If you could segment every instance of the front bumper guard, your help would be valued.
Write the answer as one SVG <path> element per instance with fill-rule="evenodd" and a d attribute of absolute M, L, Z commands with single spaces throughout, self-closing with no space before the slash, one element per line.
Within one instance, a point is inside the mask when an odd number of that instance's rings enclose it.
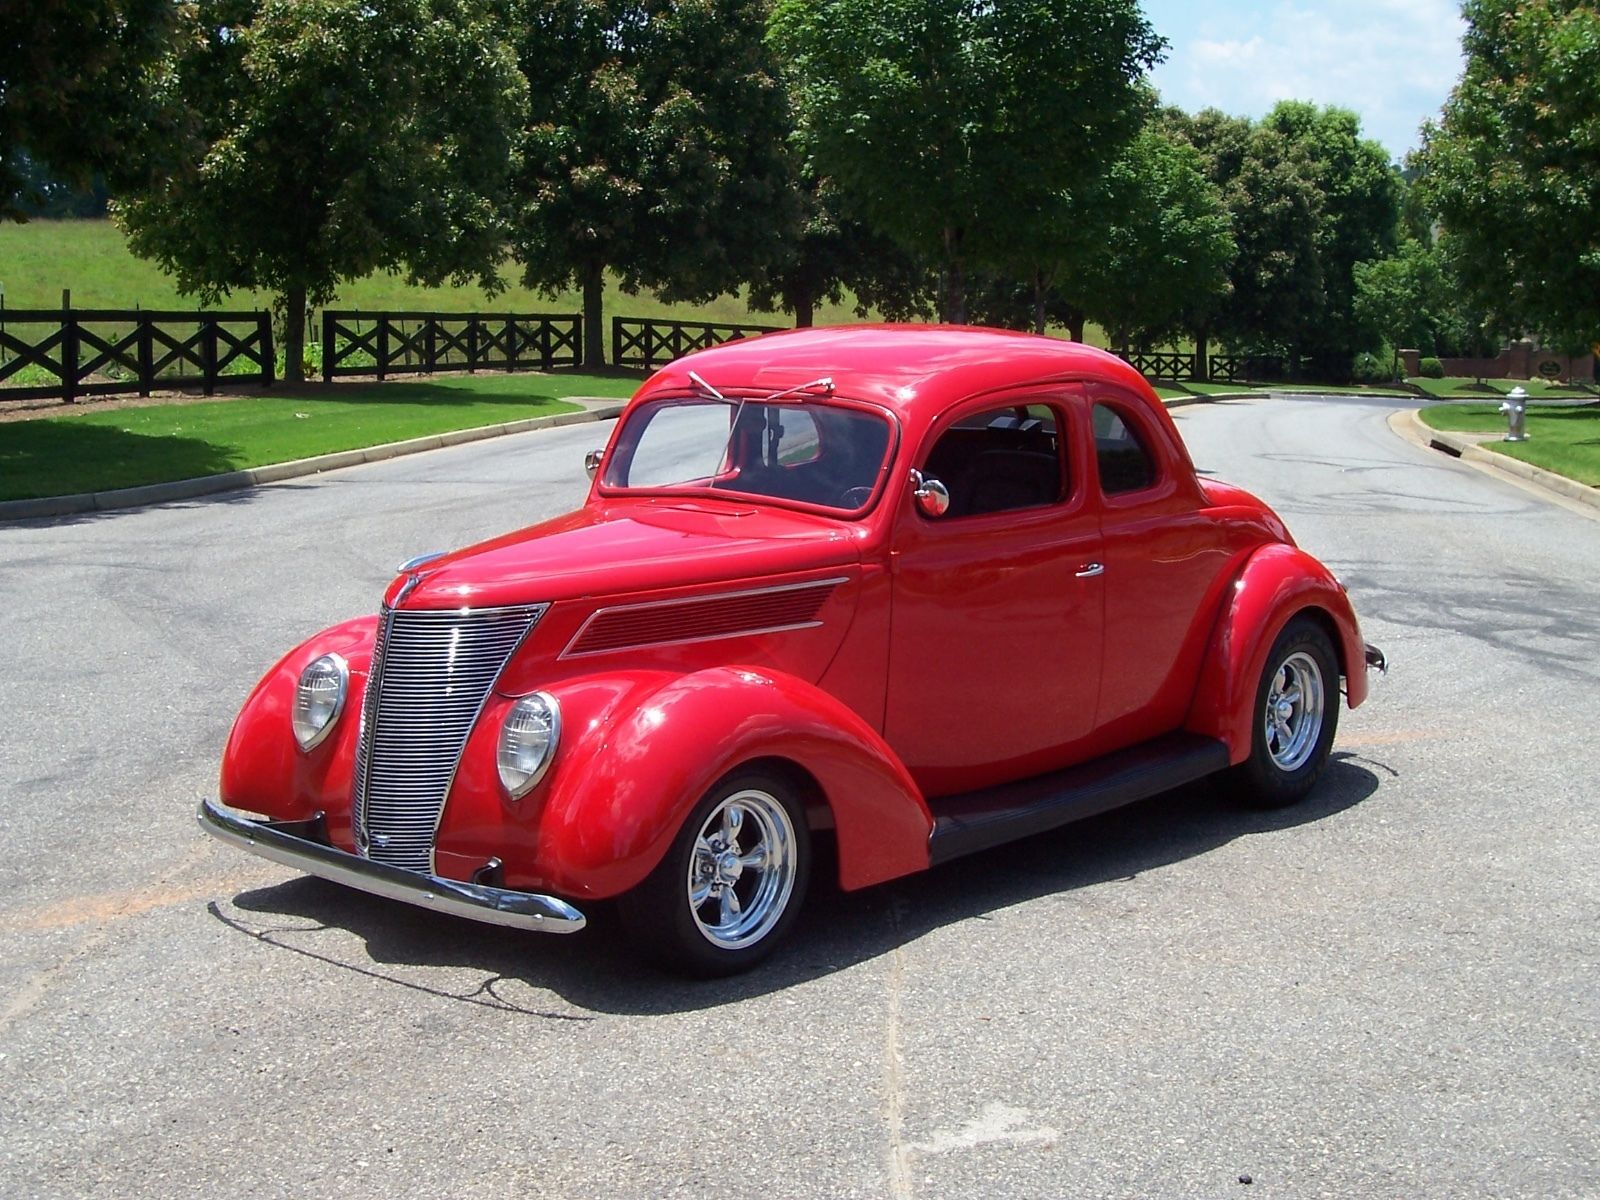
<path fill-rule="evenodd" d="M 365 859 L 307 837 L 314 822 L 285 822 L 257 821 L 234 812 L 209 798 L 202 802 L 196 817 L 206 832 L 245 851 L 304 872 L 372 894 L 493 925 L 552 933 L 573 933 L 585 928 L 586 918 L 580 911 L 556 897 L 440 878 Z"/>

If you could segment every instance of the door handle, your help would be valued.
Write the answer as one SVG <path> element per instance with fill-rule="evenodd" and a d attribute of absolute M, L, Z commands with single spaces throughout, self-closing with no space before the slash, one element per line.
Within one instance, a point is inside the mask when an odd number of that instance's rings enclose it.
<path fill-rule="evenodd" d="M 1075 572 L 1077 578 L 1086 578 L 1098 576 L 1103 574 L 1105 570 L 1104 564 L 1096 562 L 1085 565 Z"/>

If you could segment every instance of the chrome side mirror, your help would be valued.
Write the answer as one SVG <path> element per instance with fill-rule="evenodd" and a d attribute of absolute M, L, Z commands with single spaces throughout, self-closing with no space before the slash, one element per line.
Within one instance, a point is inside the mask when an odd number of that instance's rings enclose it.
<path fill-rule="evenodd" d="M 912 470 L 910 476 L 913 487 L 913 495 L 921 512 L 928 517 L 941 517 L 948 511 L 951 501 L 950 494 L 947 487 L 937 478 L 923 475 L 920 471 Z"/>
<path fill-rule="evenodd" d="M 604 453 L 604 449 L 592 449 L 585 454 L 584 467 L 589 478 L 593 479 L 597 473 L 602 461 Z"/>

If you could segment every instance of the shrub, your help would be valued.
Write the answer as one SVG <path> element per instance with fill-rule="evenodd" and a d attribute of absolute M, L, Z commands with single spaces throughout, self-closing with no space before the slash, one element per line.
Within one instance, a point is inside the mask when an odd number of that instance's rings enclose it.
<path fill-rule="evenodd" d="M 1444 378 L 1444 368 L 1442 362 L 1436 357 L 1425 357 L 1420 360 L 1419 368 L 1420 376 L 1437 380 Z"/>
<path fill-rule="evenodd" d="M 1391 382 L 1395 376 L 1392 353 L 1377 354 L 1370 352 L 1362 352 L 1357 355 L 1352 366 L 1352 376 L 1355 382 L 1373 384 Z"/>

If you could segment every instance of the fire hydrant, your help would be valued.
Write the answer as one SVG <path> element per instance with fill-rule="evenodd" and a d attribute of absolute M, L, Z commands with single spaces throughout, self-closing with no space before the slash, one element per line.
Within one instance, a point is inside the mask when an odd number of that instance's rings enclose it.
<path fill-rule="evenodd" d="M 1508 432 L 1504 440 L 1508 442 L 1519 442 L 1527 440 L 1525 424 L 1527 393 L 1521 386 L 1516 386 L 1511 389 L 1506 398 L 1499 407 L 1499 411 L 1507 415 Z"/>

